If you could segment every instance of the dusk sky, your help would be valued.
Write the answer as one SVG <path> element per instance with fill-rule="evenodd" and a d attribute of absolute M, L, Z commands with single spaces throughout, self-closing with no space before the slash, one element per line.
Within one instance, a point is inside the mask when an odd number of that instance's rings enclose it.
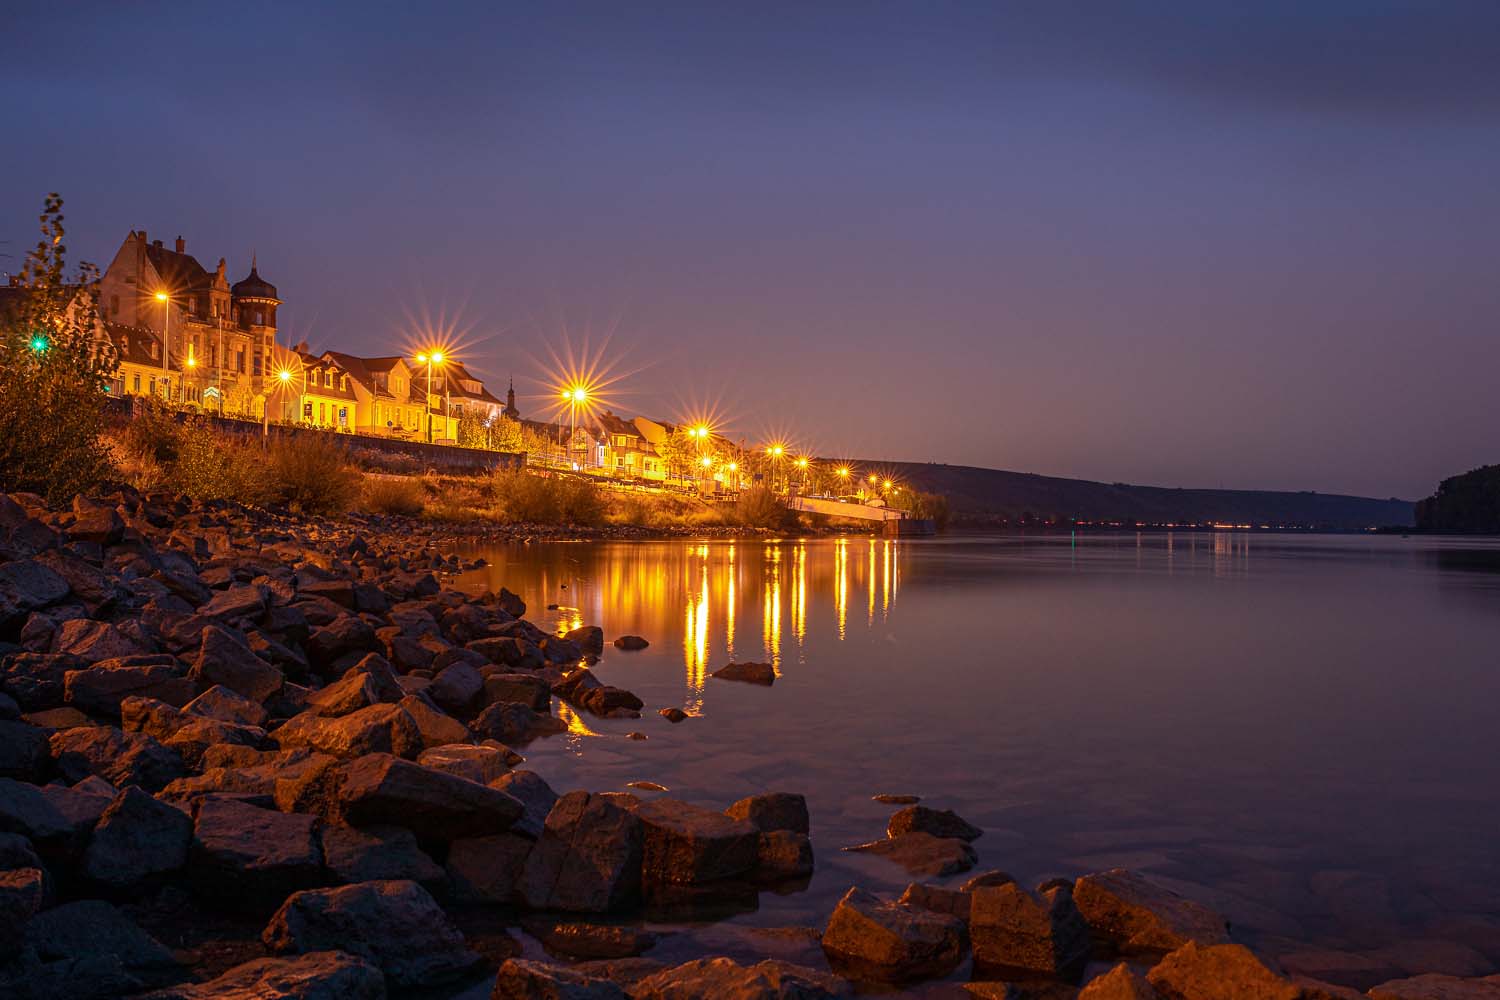
<path fill-rule="evenodd" d="M 782 429 L 820 455 L 949 462 L 1109 481 L 1424 496 L 1445 476 L 1500 460 L 1500 2 L 1057 2 L 1020 4 L 68 4 L 9 2 L 0 11 L 0 91 L 5 95 L 0 195 L 0 271 L 18 267 L 46 191 L 65 195 L 72 255 L 105 265 L 132 227 L 169 242 L 179 235 L 208 268 L 225 255 L 234 281 L 258 252 L 261 275 L 280 287 L 283 339 L 365 354 L 395 353 L 443 315 L 460 327 L 463 359 L 501 393 L 513 372 L 528 416 L 543 410 L 539 361 L 588 335 L 622 379 L 615 409 L 672 419 L 710 402 L 751 442 Z"/>

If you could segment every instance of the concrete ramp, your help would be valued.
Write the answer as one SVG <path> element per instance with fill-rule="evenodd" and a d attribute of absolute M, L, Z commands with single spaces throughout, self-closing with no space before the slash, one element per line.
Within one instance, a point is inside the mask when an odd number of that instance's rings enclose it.
<path fill-rule="evenodd" d="M 835 499 L 797 496 L 793 496 L 787 499 L 788 506 L 795 510 L 829 515 L 839 517 L 860 519 L 879 522 L 898 521 L 905 519 L 905 512 L 887 507 L 877 507 L 864 504 L 842 502 Z"/>

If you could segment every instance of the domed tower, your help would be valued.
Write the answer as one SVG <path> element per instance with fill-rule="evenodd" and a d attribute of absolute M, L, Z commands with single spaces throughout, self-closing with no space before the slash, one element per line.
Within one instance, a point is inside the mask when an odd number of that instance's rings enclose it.
<path fill-rule="evenodd" d="M 254 348 L 256 374 L 264 374 L 275 343 L 277 322 L 276 311 L 281 302 L 277 295 L 277 288 L 259 276 L 254 255 L 252 255 L 252 267 L 249 275 L 232 286 L 231 291 L 235 320 L 239 328 L 249 334 Z"/>

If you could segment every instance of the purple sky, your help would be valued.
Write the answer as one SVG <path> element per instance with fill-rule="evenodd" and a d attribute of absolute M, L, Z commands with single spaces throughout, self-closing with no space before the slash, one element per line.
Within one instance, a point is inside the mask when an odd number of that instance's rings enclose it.
<path fill-rule="evenodd" d="M 781 428 L 818 453 L 954 462 L 1112 481 L 1424 496 L 1441 477 L 1496 460 L 1500 354 L 1500 4 L 1485 2 L 1131 2 L 666 5 L 252 4 L 39 4 L 23 0 L 0 11 L 0 136 L 0 270 L 17 266 L 45 191 L 65 194 L 74 255 L 105 263 L 132 226 L 244 275 L 252 247 L 284 298 L 283 329 L 322 348 L 382 354 L 412 341 L 415 319 L 458 318 L 466 362 L 501 388 L 512 371 L 530 412 L 549 345 L 614 333 L 604 354 L 623 378 L 616 409 L 673 418 L 709 401 L 752 441 Z"/>

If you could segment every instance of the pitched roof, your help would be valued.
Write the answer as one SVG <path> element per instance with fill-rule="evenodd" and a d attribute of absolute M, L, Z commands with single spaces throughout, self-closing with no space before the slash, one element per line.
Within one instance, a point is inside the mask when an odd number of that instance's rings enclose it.
<path fill-rule="evenodd" d="M 118 360 L 122 363 L 130 363 L 146 367 L 161 367 L 161 357 L 152 355 L 152 346 L 160 342 L 156 333 L 148 329 L 106 322 L 105 327 L 106 334 L 118 353 Z"/>
<path fill-rule="evenodd" d="M 212 287 L 214 274 L 205 270 L 193 256 L 150 243 L 144 245 L 147 258 L 165 283 L 174 293 L 192 290 L 202 290 Z"/>

